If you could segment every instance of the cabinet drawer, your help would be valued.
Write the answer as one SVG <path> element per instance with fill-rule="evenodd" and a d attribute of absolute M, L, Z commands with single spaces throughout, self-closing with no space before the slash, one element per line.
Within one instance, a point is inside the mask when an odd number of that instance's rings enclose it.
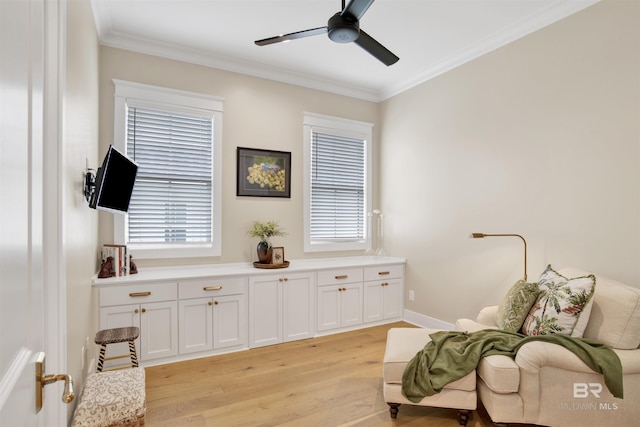
<path fill-rule="evenodd" d="M 173 282 L 167 282 L 165 283 L 157 283 L 142 285 L 127 286 L 107 287 L 100 288 L 100 306 L 107 306 L 165 301 L 173 300 L 177 300 L 177 283 Z"/>
<path fill-rule="evenodd" d="M 246 279 L 242 277 L 212 278 L 199 279 L 179 282 L 179 295 L 180 299 L 207 297 L 242 294 L 245 293 L 246 285 Z"/>
<path fill-rule="evenodd" d="M 388 265 L 384 266 L 377 266 L 365 267 L 364 272 L 364 281 L 370 281 L 388 278 L 398 278 L 403 276 L 404 269 L 402 265 Z"/>
<path fill-rule="evenodd" d="M 318 271 L 318 285 L 320 286 L 341 284 L 342 283 L 347 283 L 362 282 L 363 278 L 363 272 L 362 268 L 345 268 L 343 269 L 338 269 L 322 271 Z"/>

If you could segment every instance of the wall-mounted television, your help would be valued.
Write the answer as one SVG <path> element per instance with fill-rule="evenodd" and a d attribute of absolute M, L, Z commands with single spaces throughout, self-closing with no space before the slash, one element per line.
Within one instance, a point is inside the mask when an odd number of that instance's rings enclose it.
<path fill-rule="evenodd" d="M 128 211 L 130 201 L 136 178 L 138 167 L 136 163 L 110 145 L 101 167 L 98 168 L 95 179 L 95 188 L 88 203 L 91 208 L 103 210 L 118 213 L 122 213 Z"/>

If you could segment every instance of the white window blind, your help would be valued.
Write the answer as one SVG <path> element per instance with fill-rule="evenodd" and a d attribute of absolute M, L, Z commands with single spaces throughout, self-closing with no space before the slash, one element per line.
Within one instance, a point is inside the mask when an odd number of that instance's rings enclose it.
<path fill-rule="evenodd" d="M 213 129 L 214 123 L 212 115 L 204 115 L 166 111 L 129 105 L 127 109 L 127 153 L 139 166 L 137 177 L 128 212 L 128 242 L 146 244 L 183 244 L 212 242 L 212 209 Z"/>
<path fill-rule="evenodd" d="M 311 241 L 340 242 L 363 241 L 366 237 L 366 159 L 365 140 L 311 130 L 311 170 L 310 235 Z"/>

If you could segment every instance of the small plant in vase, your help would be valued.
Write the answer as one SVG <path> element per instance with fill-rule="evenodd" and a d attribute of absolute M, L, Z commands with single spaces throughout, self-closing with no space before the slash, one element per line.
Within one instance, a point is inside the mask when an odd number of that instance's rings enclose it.
<path fill-rule="evenodd" d="M 252 237 L 256 237 L 260 239 L 257 248 L 258 259 L 261 264 L 267 264 L 271 263 L 272 253 L 272 245 L 270 239 L 274 237 L 286 236 L 285 230 L 281 228 L 277 222 L 271 221 L 265 223 L 258 221 L 254 221 L 251 228 L 248 230 L 247 234 Z"/>

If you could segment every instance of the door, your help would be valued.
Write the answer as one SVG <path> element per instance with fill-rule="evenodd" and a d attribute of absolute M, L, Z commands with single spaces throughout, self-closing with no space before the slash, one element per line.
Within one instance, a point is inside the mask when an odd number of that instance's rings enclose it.
<path fill-rule="evenodd" d="M 23 426 L 66 425 L 67 407 L 61 403 L 61 385 L 49 385 L 45 388 L 44 407 L 39 413 L 35 407 L 35 361 L 37 353 L 43 351 L 47 354 L 45 374 L 62 373 L 66 366 L 66 351 L 63 326 L 66 322 L 64 310 L 59 308 L 60 300 L 64 301 L 64 254 L 60 247 L 60 185 L 57 179 L 45 179 L 52 176 L 58 179 L 61 113 L 59 107 L 58 53 L 64 43 L 58 38 L 59 20 L 58 13 L 59 3 L 36 0 L 13 1 L 1 0 L 0 5 L 0 341 L 0 426 Z"/>
<path fill-rule="evenodd" d="M 158 302 L 141 304 L 140 323 L 140 359 L 143 361 L 178 355 L 178 310 L 176 301 L 166 301 L 164 302 Z"/>
<path fill-rule="evenodd" d="M 220 349 L 236 347 L 245 347 L 247 344 L 247 320 L 246 297 L 243 293 L 242 295 L 233 295 L 218 297 L 214 298 L 213 323 L 213 346 L 215 350 Z"/>
<path fill-rule="evenodd" d="M 249 278 L 249 343 L 252 348 L 282 343 L 282 288 L 280 280 L 281 276 L 273 275 L 258 276 Z"/>
<path fill-rule="evenodd" d="M 345 286 L 342 293 L 341 322 L 341 326 L 345 327 L 359 325 L 362 323 L 362 318 L 363 284 L 351 284 Z"/>
<path fill-rule="evenodd" d="M 317 327 L 319 331 L 334 329 L 340 327 L 340 320 L 341 295 L 342 289 L 341 285 L 329 285 L 327 286 L 318 286 L 317 290 L 318 300 L 318 322 Z"/>
<path fill-rule="evenodd" d="M 179 301 L 179 354 L 186 354 L 209 350 L 213 349 L 213 333 L 212 329 L 213 321 L 213 303 L 211 297 L 204 298 L 188 299 Z"/>
<path fill-rule="evenodd" d="M 364 323 L 369 322 L 380 321 L 384 319 L 384 300 L 385 282 L 376 281 L 374 282 L 365 282 L 364 287 Z"/>
<path fill-rule="evenodd" d="M 313 278 L 313 274 L 305 273 L 289 275 L 284 275 L 282 279 L 283 293 L 283 340 L 286 342 L 312 337 L 315 332 L 314 324 L 315 304 L 315 288 Z"/>
<path fill-rule="evenodd" d="M 384 294 L 384 318 L 389 319 L 399 317 L 402 315 L 403 294 L 403 288 L 401 279 L 389 279 L 386 283 Z"/>

